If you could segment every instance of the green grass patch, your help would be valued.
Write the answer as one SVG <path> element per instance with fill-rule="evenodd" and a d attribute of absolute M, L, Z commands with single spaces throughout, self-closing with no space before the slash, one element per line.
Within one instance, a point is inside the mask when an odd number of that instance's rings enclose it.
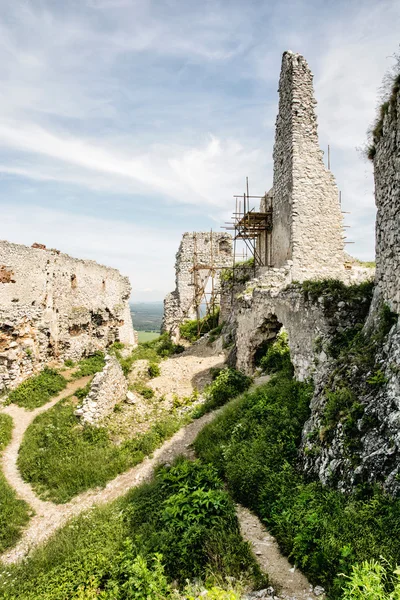
<path fill-rule="evenodd" d="M 104 353 L 99 351 L 88 357 L 81 359 L 78 364 L 78 370 L 73 374 L 73 378 L 76 379 L 87 376 L 93 375 L 98 372 L 102 371 L 105 365 L 105 360 Z"/>
<path fill-rule="evenodd" d="M 160 337 L 160 333 L 151 331 L 139 331 L 137 332 L 138 336 L 138 341 L 139 343 L 148 342 L 154 341 Z"/>
<path fill-rule="evenodd" d="M 15 390 L 11 391 L 8 397 L 8 401 L 17 405 L 31 410 L 46 404 L 52 397 L 56 395 L 66 387 L 67 381 L 63 376 L 53 369 L 45 367 L 41 373 L 26 380 L 18 386 Z"/>
<path fill-rule="evenodd" d="M 254 585 L 266 585 L 247 544 L 241 538 L 233 503 L 224 489 L 221 481 L 212 467 L 181 460 L 171 467 L 159 469 L 153 481 L 130 491 L 126 496 L 106 506 L 96 508 L 74 519 L 31 555 L 24 563 L 2 568 L 0 575 L 0 598 L 10 600 L 53 600 L 101 598 L 105 600 L 158 600 L 170 598 L 189 598 L 189 594 L 176 595 L 171 584 L 174 580 L 182 590 L 186 588 L 186 580 L 201 579 L 211 590 L 200 597 L 218 600 L 233 600 L 239 596 L 225 594 L 217 585 L 227 577 L 244 578 Z"/>
<path fill-rule="evenodd" d="M 309 405 L 313 390 L 309 384 L 297 382 L 286 373 L 279 373 L 265 385 L 236 399 L 225 407 L 220 415 L 200 433 L 195 443 L 195 449 L 202 460 L 215 466 L 220 476 L 224 478 L 234 498 L 255 512 L 277 538 L 283 552 L 306 573 L 312 582 L 321 584 L 328 590 L 330 598 L 340 598 L 345 580 L 339 573 L 350 575 L 352 564 L 385 556 L 395 564 L 400 564 L 400 501 L 385 495 L 378 489 L 361 488 L 351 495 L 346 495 L 315 482 L 306 481 L 298 470 L 297 464 L 302 428 L 309 415 Z M 331 399 L 325 418 L 335 420 L 338 413 L 354 404 L 345 391 L 340 398 Z"/>
<path fill-rule="evenodd" d="M 2 472 L 0 472 L 0 554 L 8 548 L 15 544 L 19 538 L 22 527 L 26 524 L 29 519 L 29 506 L 22 500 L 18 499 L 15 492 L 10 486 L 6 480 Z M 13 424 L 11 416 L 4 414 L 0 414 L 0 455 L 11 440 Z"/>
<path fill-rule="evenodd" d="M 59 403 L 46 412 L 38 416 L 26 431 L 19 453 L 18 466 L 24 480 L 30 483 L 41 497 L 59 503 L 66 502 L 79 493 L 91 488 L 104 485 L 116 476 L 139 463 L 165 440 L 173 435 L 182 425 L 184 420 L 173 414 L 166 415 L 147 432 L 125 441 L 119 445 L 112 443 L 106 428 L 79 424 L 74 414 L 75 407 L 67 400 Z"/>

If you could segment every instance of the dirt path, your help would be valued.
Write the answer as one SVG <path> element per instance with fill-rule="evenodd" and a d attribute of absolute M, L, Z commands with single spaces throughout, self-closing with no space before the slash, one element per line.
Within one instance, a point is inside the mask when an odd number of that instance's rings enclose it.
<path fill-rule="evenodd" d="M 310 600 L 318 597 L 321 600 L 324 598 L 322 588 L 314 587 L 309 583 L 307 579 L 299 570 L 294 568 L 289 562 L 281 553 L 277 542 L 274 537 L 270 534 L 255 515 L 241 505 L 237 505 L 237 515 L 239 520 L 242 537 L 251 544 L 256 559 L 262 570 L 269 574 L 271 585 L 274 588 L 275 594 L 268 593 L 269 589 L 265 591 L 263 595 L 257 592 L 257 596 L 254 594 L 254 598 L 277 598 L 285 600 Z M 249 597 L 253 597 L 251 593 Z"/>
<path fill-rule="evenodd" d="M 36 513 L 29 523 L 17 545 L 5 552 L 0 558 L 5 563 L 14 563 L 23 558 L 34 548 L 42 543 L 52 534 L 72 517 L 77 515 L 95 505 L 109 502 L 123 495 L 131 488 L 151 479 L 155 466 L 160 463 L 170 462 L 177 456 L 182 454 L 192 458 L 194 452 L 189 448 L 202 428 L 215 417 L 216 413 L 210 413 L 183 428 L 156 450 L 151 458 L 146 458 L 142 463 L 118 476 L 107 484 L 105 488 L 87 491 L 75 497 L 69 502 L 61 505 L 43 501 L 37 498 L 30 485 L 23 482 L 16 468 L 16 459 L 18 451 L 18 444 L 14 446 L 13 452 L 8 454 L 8 460 L 15 465 L 15 469 L 4 463 L 7 478 L 10 484 L 17 490 L 19 495 L 32 505 Z M 51 402 L 52 406 L 60 397 Z M 49 402 L 45 409 L 51 407 Z M 23 428 L 18 428 L 20 432 Z"/>
<path fill-rule="evenodd" d="M 219 410 L 206 415 L 183 428 L 156 450 L 151 458 L 145 458 L 143 462 L 113 479 L 103 488 L 90 490 L 75 497 L 67 504 L 57 504 L 39 499 L 30 485 L 23 481 L 17 467 L 18 451 L 25 432 L 36 416 L 48 410 L 60 400 L 69 396 L 88 383 L 91 377 L 85 377 L 68 383 L 68 387 L 47 404 L 32 411 L 13 405 L 8 406 L 1 411 L 12 416 L 14 423 L 14 428 L 11 442 L 3 453 L 2 466 L 7 481 L 35 512 L 17 545 L 5 552 L 0 558 L 6 564 L 14 563 L 24 558 L 36 547 L 40 545 L 71 518 L 97 505 L 110 502 L 125 494 L 129 489 L 150 480 L 157 464 L 171 462 L 179 455 L 195 458 L 191 445 L 204 426 L 215 418 Z M 250 542 L 260 567 L 269 574 L 276 596 L 270 595 L 270 590 L 250 594 L 249 598 L 273 598 L 287 600 L 310 600 L 318 597 L 322 598 L 321 594 L 315 594 L 312 587 L 302 573 L 292 567 L 286 558 L 281 555 L 276 541 L 267 531 L 255 515 L 238 504 L 237 512 L 243 537 Z M 203 375 L 210 366 L 203 355 L 192 363 L 195 367 L 194 371 Z M 193 374 L 193 369 L 186 364 L 188 356 L 182 356 L 180 367 L 180 382 L 184 380 L 184 375 Z M 262 377 L 254 382 L 254 387 L 264 384 L 270 378 Z M 213 366 L 218 363 L 214 355 L 212 362 Z M 179 358 L 173 361 L 175 367 L 179 364 Z M 173 365 L 169 365 L 165 371 L 169 372 Z"/>

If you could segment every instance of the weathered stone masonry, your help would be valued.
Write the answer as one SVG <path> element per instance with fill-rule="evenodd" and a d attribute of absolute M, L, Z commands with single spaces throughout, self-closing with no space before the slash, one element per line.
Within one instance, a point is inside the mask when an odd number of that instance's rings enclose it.
<path fill-rule="evenodd" d="M 169 332 L 175 341 L 179 340 L 179 325 L 186 320 L 196 318 L 196 308 L 194 277 L 194 263 L 206 267 L 197 271 L 200 282 L 210 271 L 209 267 L 211 262 L 216 269 L 214 277 L 214 289 L 218 300 L 220 285 L 220 267 L 232 267 L 232 237 L 226 233 L 197 232 L 187 233 L 183 235 L 176 257 L 175 269 L 176 275 L 176 286 L 174 291 L 166 296 L 164 303 L 163 331 Z"/>
<path fill-rule="evenodd" d="M 302 379 L 312 374 L 314 363 L 312 342 L 314 337 L 332 330 L 331 324 L 325 322 L 323 311 L 305 303 L 301 291 L 284 292 L 293 281 L 301 282 L 311 279 L 339 279 L 346 283 L 357 283 L 373 277 L 374 272 L 350 262 L 344 252 L 342 217 L 337 188 L 332 173 L 325 168 L 318 142 L 312 74 L 305 59 L 296 53 L 284 52 L 279 87 L 279 113 L 277 118 L 274 151 L 274 177 L 273 188 L 261 202 L 260 212 L 273 201 L 272 233 L 263 233 L 258 241 L 258 249 L 270 267 L 258 267 L 255 278 L 231 291 L 229 283 L 222 288 L 222 314 L 225 321 L 230 320 L 236 339 L 236 366 L 249 373 L 254 368 L 253 359 L 257 346 L 269 337 L 273 337 L 277 321 L 288 329 L 290 346 L 297 377 Z M 270 257 L 268 256 L 266 238 L 271 235 Z"/>
<path fill-rule="evenodd" d="M 97 373 L 92 381 L 90 391 L 84 400 L 81 406 L 80 405 L 74 413 L 80 417 L 83 423 L 94 425 L 112 412 L 116 404 L 124 400 L 128 391 L 128 384 L 122 370 L 121 366 L 115 356 L 106 355 L 105 360 L 105 365 L 101 372 Z"/>
<path fill-rule="evenodd" d="M 128 345 L 134 345 L 135 341 L 128 301 L 131 289 L 129 280 L 114 269 L 97 264 L 93 261 L 79 260 L 53 250 L 33 248 L 1 241 L 0 246 L 0 392 L 15 387 L 18 383 L 50 361 L 70 359 L 76 360 L 96 350 L 103 350 L 111 343 L 118 340 Z"/>

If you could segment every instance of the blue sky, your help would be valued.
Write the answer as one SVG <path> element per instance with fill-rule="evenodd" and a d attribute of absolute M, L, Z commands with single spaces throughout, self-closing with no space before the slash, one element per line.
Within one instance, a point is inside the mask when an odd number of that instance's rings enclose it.
<path fill-rule="evenodd" d="M 119 269 L 131 279 L 134 300 L 160 300 L 174 285 L 174 257 L 183 231 L 219 229 L 232 207 L 232 195 L 243 191 L 245 175 L 250 177 L 251 192 L 259 194 L 271 188 L 273 139 L 278 97 L 277 90 L 282 52 L 289 49 L 305 55 L 314 74 L 321 148 L 331 147 L 331 166 L 342 194 L 343 209 L 352 213 L 346 216 L 351 253 L 365 261 L 374 257 L 374 208 L 372 168 L 356 149 L 366 143 L 366 132 L 374 118 L 382 76 L 394 64 L 393 53 L 399 49 L 400 3 L 396 0 L 329 1 L 189 0 L 0 0 L 1 91 L 0 103 L 0 238 L 27 244 L 39 242 L 81 258 L 90 258 Z"/>

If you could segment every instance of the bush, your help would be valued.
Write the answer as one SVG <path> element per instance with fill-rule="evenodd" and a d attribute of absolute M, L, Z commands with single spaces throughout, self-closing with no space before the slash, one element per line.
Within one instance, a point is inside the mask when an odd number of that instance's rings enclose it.
<path fill-rule="evenodd" d="M 86 358 L 84 358 L 78 363 L 79 369 L 73 374 L 73 378 L 81 378 L 81 377 L 93 375 L 98 372 L 102 371 L 105 365 L 105 360 L 104 353 L 100 352 L 97 352 L 92 355 Z"/>
<path fill-rule="evenodd" d="M 161 372 L 159 365 L 156 363 L 150 363 L 149 367 L 148 368 L 148 374 L 150 378 L 154 378 L 160 376 Z"/>
<path fill-rule="evenodd" d="M 208 412 L 221 406 L 249 388 L 252 383 L 252 379 L 239 371 L 231 368 L 224 368 L 214 372 L 215 377 L 213 382 L 205 389 L 204 394 L 206 399 L 204 403 L 196 409 L 194 416 L 197 418 Z"/>
<path fill-rule="evenodd" d="M 366 561 L 353 567 L 352 573 L 344 587 L 343 600 L 398 600 L 400 597 L 400 568 L 395 570 L 393 575 L 387 572 L 387 566 L 379 562 L 374 560 L 370 561 Z"/>
<path fill-rule="evenodd" d="M 218 328 L 219 314 L 219 306 L 213 314 L 208 314 L 203 318 L 198 321 L 196 320 L 188 320 L 180 325 L 179 329 L 181 337 L 189 341 L 194 342 L 198 340 L 202 336 L 209 332 Z"/>
<path fill-rule="evenodd" d="M 286 371 L 292 375 L 293 373 L 293 368 L 290 357 L 290 352 L 288 342 L 288 336 L 285 331 L 281 331 L 273 342 L 269 346 L 265 355 L 260 360 L 259 364 L 263 371 L 267 373 L 275 373 L 278 371 Z"/>
<path fill-rule="evenodd" d="M 55 370 L 45 367 L 41 373 L 28 379 L 19 385 L 15 390 L 11 391 L 8 397 L 9 402 L 14 403 L 22 407 L 32 410 L 45 404 L 67 386 L 67 380 Z"/>
<path fill-rule="evenodd" d="M 337 573 L 349 574 L 354 563 L 386 556 L 400 564 L 400 499 L 389 498 L 379 489 L 360 488 L 348 496 L 323 486 L 318 482 L 308 482 L 297 470 L 298 450 L 303 426 L 308 417 L 312 388 L 309 384 L 297 382 L 286 373 L 278 373 L 264 386 L 238 398 L 224 408 L 221 414 L 201 431 L 195 442 L 195 450 L 202 460 L 212 463 L 225 480 L 234 498 L 254 511 L 276 537 L 282 550 L 307 574 L 311 582 L 322 584 L 329 592 L 329 598 L 340 598 L 345 579 Z M 325 413 L 326 421 L 336 420 L 343 410 L 350 412 L 357 409 L 352 396 L 342 391 L 330 404 Z"/>
<path fill-rule="evenodd" d="M 64 365 L 69 368 L 71 368 L 75 366 L 75 364 L 73 360 L 71 359 L 67 359 L 64 361 Z"/>
<path fill-rule="evenodd" d="M 66 598 L 84 600 L 99 598 L 107 600 L 129 600 L 133 598 L 148 600 L 158 600 L 170 598 L 208 598 L 212 600 L 238 600 L 239 596 L 231 589 L 225 591 L 217 585 L 228 577 L 242 579 L 247 576 L 249 583 L 266 585 L 248 545 L 240 537 L 234 506 L 213 468 L 181 459 L 171 467 L 161 467 L 152 481 L 132 490 L 124 497 L 107 506 L 98 507 L 72 520 L 42 547 L 32 553 L 26 561 L 3 569 L 0 579 L 0 599 L 5 600 L 58 600 Z M 193 580 L 196 576 L 208 582 L 210 590 L 200 592 L 201 586 L 186 585 L 185 579 Z M 183 587 L 182 596 L 169 584 L 173 579 Z"/>
<path fill-rule="evenodd" d="M 29 506 L 22 500 L 18 499 L 16 493 L 9 485 L 2 472 L 0 472 L 0 553 L 15 544 L 19 538 L 22 528 L 29 519 Z M 4 448 L 11 442 L 13 424 L 11 416 L 4 414 L 0 414 L 0 456 Z"/>

